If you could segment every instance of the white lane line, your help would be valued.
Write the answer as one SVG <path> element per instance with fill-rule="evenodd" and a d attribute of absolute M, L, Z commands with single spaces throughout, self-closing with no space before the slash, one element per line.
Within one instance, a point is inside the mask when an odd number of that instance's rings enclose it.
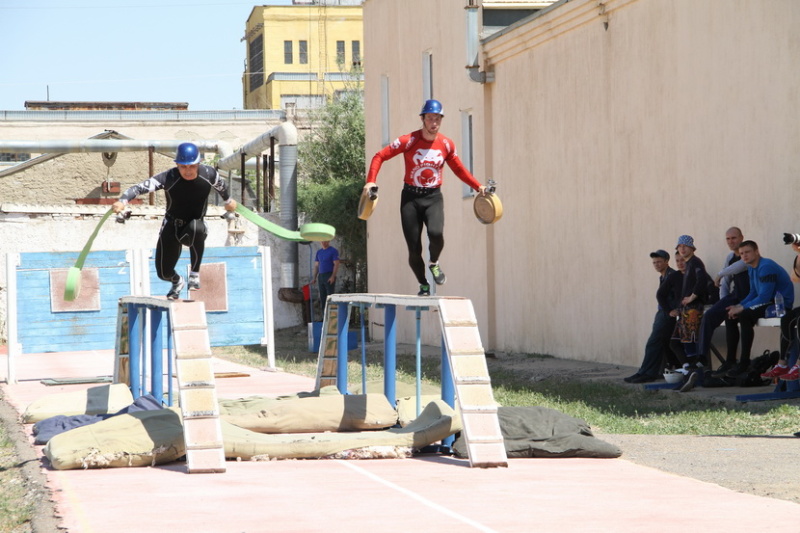
<path fill-rule="evenodd" d="M 361 468 L 355 465 L 350 461 L 337 460 L 337 462 L 373 480 L 414 499 L 433 509 L 470 526 L 480 531 L 488 533 L 498 533 L 490 528 L 461 515 L 447 508 L 432 502 L 418 494 L 395 484 Z"/>

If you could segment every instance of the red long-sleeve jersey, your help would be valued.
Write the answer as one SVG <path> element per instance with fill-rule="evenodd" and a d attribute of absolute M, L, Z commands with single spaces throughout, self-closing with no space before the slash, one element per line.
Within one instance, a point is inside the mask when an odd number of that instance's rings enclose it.
<path fill-rule="evenodd" d="M 434 141 L 426 141 L 422 136 L 422 130 L 418 130 L 412 133 L 401 136 L 375 154 L 371 161 L 366 182 L 375 183 L 383 162 L 403 153 L 405 162 L 405 171 L 404 182 L 414 187 L 435 188 L 442 187 L 442 171 L 445 161 L 459 179 L 475 190 L 479 190 L 480 184 L 463 164 L 457 154 L 454 142 L 450 139 L 438 133 Z"/>

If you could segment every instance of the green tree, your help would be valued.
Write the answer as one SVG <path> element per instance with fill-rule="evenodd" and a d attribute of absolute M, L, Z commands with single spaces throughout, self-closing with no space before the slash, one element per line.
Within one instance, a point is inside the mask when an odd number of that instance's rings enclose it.
<path fill-rule="evenodd" d="M 365 177 L 365 130 L 363 96 L 363 90 L 350 90 L 342 93 L 312 116 L 312 129 L 298 144 L 299 165 L 298 208 L 306 214 L 308 220 L 329 224 L 335 227 L 339 245 L 355 268 L 356 292 L 363 292 L 366 288 L 366 222 L 357 218 L 358 204 Z"/>

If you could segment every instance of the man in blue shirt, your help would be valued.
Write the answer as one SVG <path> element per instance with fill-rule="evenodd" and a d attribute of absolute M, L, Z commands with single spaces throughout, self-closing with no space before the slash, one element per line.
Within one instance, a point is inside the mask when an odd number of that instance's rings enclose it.
<path fill-rule="evenodd" d="M 313 281 L 318 282 L 320 301 L 323 313 L 326 305 L 328 295 L 335 293 L 335 284 L 340 262 L 339 257 L 338 250 L 330 245 L 330 241 L 321 241 L 322 248 L 317 251 L 315 259 L 315 263 L 313 277 Z"/>
<path fill-rule="evenodd" d="M 753 241 L 748 240 L 741 243 L 739 247 L 739 254 L 743 262 L 747 265 L 750 285 L 749 293 L 740 304 L 731 306 L 728 310 L 728 318 L 738 318 L 741 331 L 741 356 L 739 364 L 730 370 L 727 375 L 733 377 L 747 370 L 750 362 L 750 353 L 754 339 L 754 328 L 760 318 L 764 318 L 768 309 L 773 306 L 776 293 L 780 292 L 783 297 L 785 308 L 787 312 L 792 309 L 794 298 L 794 289 L 788 272 L 773 260 L 760 256 L 757 244 Z"/>

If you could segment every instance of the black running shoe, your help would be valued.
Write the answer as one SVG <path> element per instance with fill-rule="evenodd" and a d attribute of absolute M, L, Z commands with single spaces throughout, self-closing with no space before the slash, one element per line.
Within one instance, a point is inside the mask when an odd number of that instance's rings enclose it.
<path fill-rule="evenodd" d="M 422 284 L 424 285 L 420 285 L 420 291 L 418 292 L 418 296 L 430 296 L 430 286 L 426 284 Z"/>
<path fill-rule="evenodd" d="M 688 392 L 692 390 L 695 386 L 700 375 L 699 372 L 702 370 L 695 370 L 690 373 L 687 379 L 678 391 L 683 392 Z"/>
<path fill-rule="evenodd" d="M 434 264 L 429 266 L 429 268 L 433 276 L 434 280 L 437 285 L 443 285 L 446 281 L 446 277 L 444 273 L 438 264 Z"/>

